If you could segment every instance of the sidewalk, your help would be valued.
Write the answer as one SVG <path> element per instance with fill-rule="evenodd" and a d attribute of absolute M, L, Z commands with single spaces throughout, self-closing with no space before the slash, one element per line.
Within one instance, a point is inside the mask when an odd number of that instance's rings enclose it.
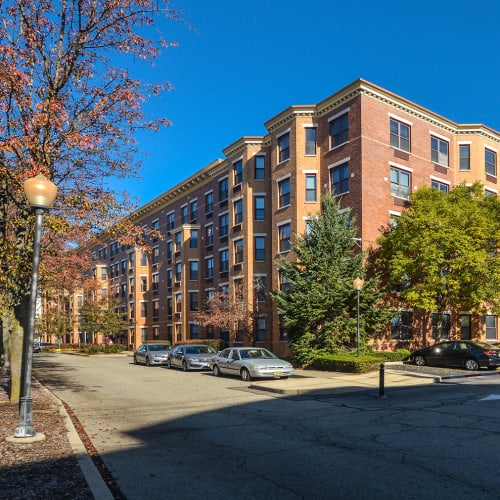
<path fill-rule="evenodd" d="M 308 395 L 328 395 L 352 393 L 373 389 L 374 394 L 378 394 L 379 382 L 379 371 L 357 374 L 296 369 L 294 377 L 284 380 L 275 380 L 255 381 L 251 384 L 250 388 L 291 396 Z M 441 378 L 431 375 L 391 369 L 391 365 L 403 363 L 401 362 L 385 363 L 385 374 L 384 379 L 386 391 L 391 388 L 426 385 L 440 382 Z"/>

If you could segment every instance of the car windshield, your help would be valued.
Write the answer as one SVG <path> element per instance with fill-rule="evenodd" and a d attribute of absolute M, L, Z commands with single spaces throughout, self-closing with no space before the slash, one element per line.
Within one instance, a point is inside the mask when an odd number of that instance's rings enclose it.
<path fill-rule="evenodd" d="M 215 350 L 209 346 L 190 346 L 185 348 L 187 349 L 185 350 L 186 354 L 204 354 L 208 353 L 212 354 L 216 354 Z"/>
<path fill-rule="evenodd" d="M 240 352 L 241 359 L 276 359 L 277 357 L 269 351 L 265 349 L 241 349 Z"/>
<path fill-rule="evenodd" d="M 494 349 L 498 349 L 498 346 L 493 346 L 487 343 L 483 342 L 475 341 L 476 342 L 472 342 L 467 346 L 470 348 L 478 347 L 478 348 L 482 349 L 491 350 L 492 348 Z"/>
<path fill-rule="evenodd" d="M 149 347 L 149 351 L 169 351 L 171 350 L 171 346 L 167 344 L 159 344 L 155 345 L 150 345 Z"/>

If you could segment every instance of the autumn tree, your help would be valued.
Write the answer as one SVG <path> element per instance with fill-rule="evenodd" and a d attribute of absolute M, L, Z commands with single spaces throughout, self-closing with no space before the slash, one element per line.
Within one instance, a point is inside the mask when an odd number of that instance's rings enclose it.
<path fill-rule="evenodd" d="M 18 399 L 22 336 L 27 316 L 32 252 L 33 218 L 22 190 L 23 180 L 41 173 L 58 185 L 58 196 L 53 208 L 45 217 L 42 244 L 42 274 L 51 272 L 50 266 L 44 264 L 48 252 L 58 253 L 60 236 L 76 245 L 86 242 L 91 235 L 111 227 L 133 238 L 141 233 L 123 216 L 131 210 L 133 200 L 110 189 L 109 178 L 136 177 L 138 170 L 136 132 L 140 130 L 155 130 L 168 123 L 164 118 L 147 117 L 142 109 L 144 102 L 169 90 L 169 83 L 144 82 L 132 75 L 126 67 L 131 62 L 156 60 L 162 49 L 172 46 L 153 25 L 162 18 L 177 21 L 181 19 L 178 12 L 167 1 L 147 0 L 68 1 L 7 0 L 0 3 L 0 191 L 0 315 L 2 319 L 2 335 L 8 356 L 12 358 L 11 375 L 11 400 Z"/>
<path fill-rule="evenodd" d="M 379 240 L 380 247 L 375 256 L 380 267 L 386 270 L 386 280 L 393 285 L 403 285 L 399 298 L 403 303 L 429 311 L 437 311 L 437 323 L 436 332 L 441 332 L 444 312 L 449 309 L 500 312 L 500 257 L 498 252 L 500 240 L 500 202 L 497 196 L 488 196 L 480 182 L 470 186 L 458 185 L 447 194 L 434 188 L 422 187 L 413 193 L 409 209 L 404 211 L 392 227 L 388 228 Z"/>
<path fill-rule="evenodd" d="M 370 338 L 387 326 L 389 317 L 389 310 L 383 298 L 383 290 L 376 275 L 367 277 L 364 263 L 365 253 L 360 250 L 356 239 L 358 230 L 354 217 L 347 211 L 341 211 L 336 199 L 325 194 L 321 200 L 321 212 L 311 221 L 308 233 L 297 236 L 292 245 L 296 257 L 289 260 L 283 258 L 278 263 L 278 271 L 285 281 L 287 287 L 271 293 L 288 328 L 288 336 L 291 350 L 300 362 L 307 363 L 317 354 L 335 353 L 342 349 L 353 349 L 357 342 L 357 295 L 352 285 L 355 278 L 366 278 L 360 296 L 360 333 L 363 349 Z"/>
<path fill-rule="evenodd" d="M 267 295 L 262 281 L 257 277 L 253 283 L 254 298 L 253 305 L 249 304 L 249 299 L 242 284 L 236 283 L 231 293 L 227 290 L 218 290 L 210 297 L 204 305 L 203 310 L 196 314 L 195 317 L 199 324 L 204 327 L 208 326 L 226 331 L 233 331 L 238 335 L 243 336 L 247 343 L 254 346 L 257 340 L 255 326 L 257 318 L 259 318 L 262 312 L 263 304 Z"/>

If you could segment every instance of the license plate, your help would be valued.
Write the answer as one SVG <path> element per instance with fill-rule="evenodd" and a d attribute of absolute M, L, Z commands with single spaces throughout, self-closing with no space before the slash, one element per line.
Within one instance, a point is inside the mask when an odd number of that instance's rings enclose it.
<path fill-rule="evenodd" d="M 282 371 L 276 371 L 275 370 L 274 375 L 282 375 Z"/>

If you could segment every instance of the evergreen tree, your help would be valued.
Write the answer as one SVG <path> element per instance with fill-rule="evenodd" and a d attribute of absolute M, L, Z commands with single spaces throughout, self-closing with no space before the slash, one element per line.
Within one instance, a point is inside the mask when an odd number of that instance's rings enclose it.
<path fill-rule="evenodd" d="M 288 329 L 288 335 L 291 349 L 300 362 L 307 363 L 315 354 L 334 353 L 344 349 L 354 349 L 357 342 L 357 295 L 352 282 L 357 278 L 365 278 L 364 260 L 365 254 L 360 251 L 356 238 L 358 229 L 347 211 L 341 212 L 338 204 L 332 196 L 324 195 L 321 201 L 321 213 L 311 221 L 308 233 L 297 237 L 292 247 L 296 255 L 296 260 L 282 259 L 278 267 L 280 274 L 288 280 L 290 288 L 272 293 Z M 365 351 L 367 341 L 371 336 L 387 326 L 389 315 L 388 307 L 382 300 L 383 292 L 376 277 L 367 278 L 360 295 L 360 332 L 362 345 Z"/>

